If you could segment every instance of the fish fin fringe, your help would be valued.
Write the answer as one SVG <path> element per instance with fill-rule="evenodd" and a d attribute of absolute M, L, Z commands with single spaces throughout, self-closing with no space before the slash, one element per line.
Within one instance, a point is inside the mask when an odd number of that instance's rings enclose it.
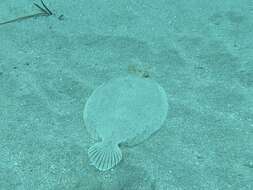
<path fill-rule="evenodd" d="M 101 171 L 105 171 L 110 169 L 112 168 L 120 162 L 122 158 L 122 153 L 118 145 L 116 144 L 107 143 L 101 142 L 99 142 L 95 144 L 88 149 L 88 154 L 90 162 L 99 170 Z"/>

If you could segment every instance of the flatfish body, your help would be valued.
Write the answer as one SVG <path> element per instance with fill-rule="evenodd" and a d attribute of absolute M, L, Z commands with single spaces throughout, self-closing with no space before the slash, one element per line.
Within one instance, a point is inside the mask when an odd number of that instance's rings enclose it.
<path fill-rule="evenodd" d="M 98 141 L 88 149 L 88 154 L 90 162 L 98 169 L 102 171 L 108 170 L 118 164 L 122 158 L 122 153 L 118 145 L 122 143 L 136 144 L 146 139 L 161 127 L 166 117 L 168 108 L 167 96 L 163 88 L 156 82 L 148 78 L 144 78 L 130 75 L 128 76 L 112 79 L 108 82 L 96 88 L 88 99 L 85 106 L 83 116 L 86 127 L 90 135 Z"/>

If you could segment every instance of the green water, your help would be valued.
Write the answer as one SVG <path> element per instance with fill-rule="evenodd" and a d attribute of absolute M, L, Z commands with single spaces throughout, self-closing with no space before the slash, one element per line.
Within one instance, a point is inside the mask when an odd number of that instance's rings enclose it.
<path fill-rule="evenodd" d="M 34 3 L 46 10 L 40 1 L 22 0 L 1 0 L 0 5 L 0 190 L 253 190 L 253 0 L 176 0 L 116 0 L 68 1 L 44 0 L 45 5 L 54 15 L 50 15 L 34 5 Z M 94 142 L 87 131 L 82 116 L 85 103 L 95 88 L 112 78 L 128 75 L 134 74 L 157 81 L 165 90 L 168 97 L 168 116 L 162 128 L 145 141 L 135 146 L 121 146 L 123 160 L 114 168 L 105 172 L 98 171 L 89 161 L 87 151 Z"/>

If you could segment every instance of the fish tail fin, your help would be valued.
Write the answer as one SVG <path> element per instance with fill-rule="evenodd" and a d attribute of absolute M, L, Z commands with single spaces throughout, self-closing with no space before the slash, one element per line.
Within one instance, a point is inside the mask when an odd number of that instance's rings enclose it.
<path fill-rule="evenodd" d="M 122 158 L 122 153 L 118 145 L 117 144 L 107 143 L 106 143 L 102 141 L 95 144 L 88 149 L 88 154 L 90 162 L 99 170 L 101 171 L 105 171 L 112 168 L 120 162 Z"/>

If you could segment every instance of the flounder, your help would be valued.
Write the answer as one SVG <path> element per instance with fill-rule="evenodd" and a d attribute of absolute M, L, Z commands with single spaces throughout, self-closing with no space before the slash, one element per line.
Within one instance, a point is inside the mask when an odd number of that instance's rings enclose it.
<path fill-rule="evenodd" d="M 138 144 L 147 138 L 161 127 L 166 117 L 168 108 L 167 96 L 164 89 L 156 82 L 148 78 L 143 78 L 136 76 L 128 75 L 130 76 L 121 77 L 112 79 L 95 89 L 86 102 L 83 114 L 85 124 L 88 131 L 92 138 L 96 139 L 98 142 L 96 143 L 88 149 L 88 156 L 91 163 L 93 165 L 100 171 L 104 171 L 112 168 L 120 162 L 122 158 L 122 153 L 119 147 L 120 143 Z"/>

